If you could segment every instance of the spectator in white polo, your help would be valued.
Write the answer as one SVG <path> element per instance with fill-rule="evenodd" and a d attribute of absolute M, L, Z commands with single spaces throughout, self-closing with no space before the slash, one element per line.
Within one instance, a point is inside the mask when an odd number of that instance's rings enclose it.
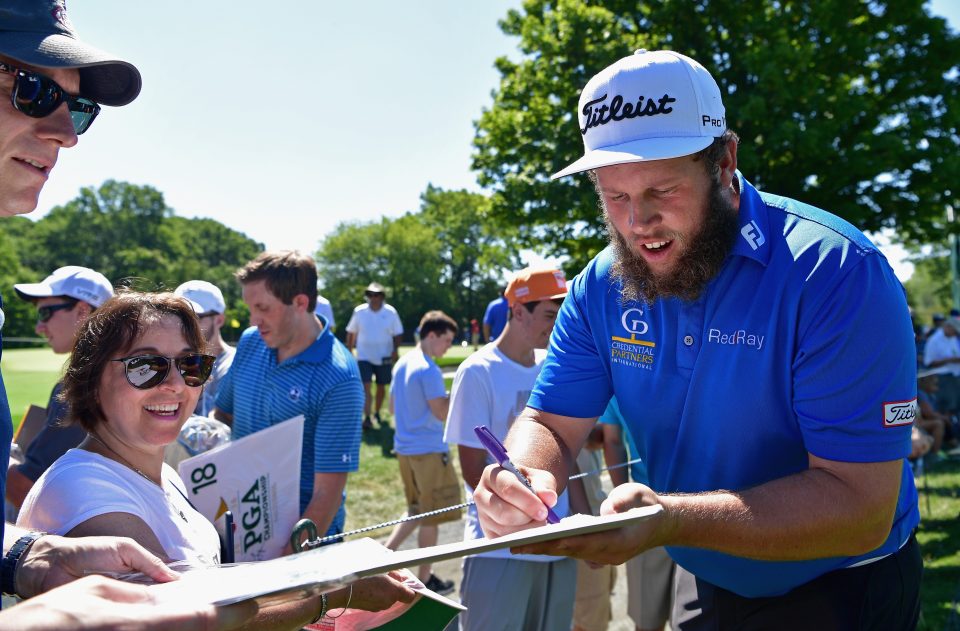
<path fill-rule="evenodd" d="M 105 276 L 89 268 L 77 266 L 66 266 L 57 269 L 41 282 L 17 284 L 13 287 L 19 297 L 34 304 L 38 311 L 38 320 L 35 329 L 36 333 L 46 338 L 54 354 L 66 354 L 72 351 L 77 330 L 90 314 L 113 295 L 113 287 Z M 7 472 L 6 499 L 18 509 L 35 482 L 54 461 L 83 440 L 86 434 L 78 425 L 61 423 L 67 416 L 67 406 L 58 399 L 63 384 L 58 381 L 49 397 L 45 426 L 29 444 L 23 463 L 11 463 Z"/>
<path fill-rule="evenodd" d="M 221 290 L 210 282 L 199 280 L 190 280 L 177 287 L 174 293 L 188 300 L 199 318 L 202 332 L 207 346 L 206 352 L 216 356 L 212 374 L 204 386 L 202 394 L 197 404 L 195 415 L 208 416 L 213 412 L 217 394 L 221 380 L 228 372 L 233 361 L 236 350 L 224 341 L 221 334 L 221 329 L 224 324 L 226 306 Z"/>
<path fill-rule="evenodd" d="M 347 325 L 346 347 L 352 351 L 356 346 L 356 354 L 365 394 L 363 430 L 372 429 L 371 416 L 371 406 L 378 425 L 382 424 L 380 413 L 387 387 L 391 382 L 391 372 L 393 364 L 397 361 L 403 330 L 399 316 L 395 308 L 385 302 L 386 289 L 380 284 L 372 281 L 365 290 L 366 302 L 356 307 Z M 374 375 L 377 383 L 375 405 L 372 406 L 371 385 Z"/>

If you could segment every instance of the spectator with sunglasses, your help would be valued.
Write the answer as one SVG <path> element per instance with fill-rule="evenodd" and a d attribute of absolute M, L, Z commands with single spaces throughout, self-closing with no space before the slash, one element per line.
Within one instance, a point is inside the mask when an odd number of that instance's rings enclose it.
<path fill-rule="evenodd" d="M 186 300 L 169 293 L 151 294 L 125 291 L 103 305 L 81 327 L 64 378 L 63 396 L 69 405 L 71 421 L 86 430 L 87 438 L 48 468 L 28 495 L 17 524 L 64 536 L 128 535 L 158 556 L 187 563 L 192 567 L 219 564 L 220 540 L 213 526 L 188 501 L 184 483 L 163 458 L 165 446 L 174 440 L 195 407 L 203 384 L 210 376 L 215 358 L 206 353 L 202 330 L 193 309 Z M 354 587 L 259 611 L 250 629 L 298 629 L 331 608 L 349 604 L 354 608 L 383 609 L 402 598 L 410 600 L 414 593 L 395 578 L 384 576 L 362 581 Z"/>
<path fill-rule="evenodd" d="M 113 287 L 105 276 L 86 267 L 66 266 L 56 270 L 41 282 L 16 284 L 14 288 L 19 297 L 34 304 L 39 312 L 35 332 L 45 337 L 54 353 L 65 354 L 72 350 L 77 330 L 93 311 L 113 295 Z M 14 507 L 19 508 L 33 484 L 48 467 L 68 450 L 78 445 L 86 435 L 80 427 L 63 424 L 68 409 L 59 397 L 63 385 L 59 381 L 54 387 L 48 402 L 46 422 L 43 428 L 29 444 L 23 462 L 11 463 L 7 472 L 6 498 Z"/>
<path fill-rule="evenodd" d="M 9 100 L 0 99 L 0 217 L 32 212 L 36 207 L 39 193 L 49 177 L 61 148 L 73 147 L 88 128 L 103 105 L 121 106 L 132 102 L 140 92 L 141 76 L 133 65 L 80 41 L 68 18 L 63 0 L 5 0 L 0 7 L 0 94 L 10 94 Z M 160 582 L 177 578 L 141 546 L 126 538 L 66 539 L 23 530 L 0 522 L 4 556 L 0 562 L 0 591 L 30 597 L 81 577 L 92 569 L 100 571 L 142 570 Z M 50 593 L 47 602 L 75 602 L 82 598 L 91 604 L 81 619 L 43 606 L 22 607 L 0 613 L 0 627 L 7 629 L 68 627 L 76 629 L 107 629 L 124 622 L 127 628 L 168 628 L 169 624 L 189 618 L 208 628 L 228 628 L 232 621 L 212 606 L 177 612 L 161 607 L 153 607 L 150 620 L 131 625 L 130 620 L 139 620 L 152 599 L 146 589 L 100 578 Z M 0 462 L 7 462 L 13 429 L 3 382 L 0 377 Z M 5 495 L 6 467 L 0 467 L 0 495 Z"/>

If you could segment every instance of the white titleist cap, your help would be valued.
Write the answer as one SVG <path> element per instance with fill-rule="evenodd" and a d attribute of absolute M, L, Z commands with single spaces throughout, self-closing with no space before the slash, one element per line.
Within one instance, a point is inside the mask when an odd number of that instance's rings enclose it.
<path fill-rule="evenodd" d="M 42 281 L 38 283 L 31 283 L 15 284 L 14 288 L 19 297 L 25 300 L 33 300 L 46 297 L 65 296 L 85 302 L 96 308 L 100 307 L 103 303 L 114 295 L 112 285 L 104 275 L 89 268 L 78 266 L 66 266 L 57 269 Z"/>
<path fill-rule="evenodd" d="M 725 112 L 718 85 L 706 69 L 693 59 L 672 51 L 648 51 L 641 49 L 609 66 L 593 77 L 582 91 L 578 108 L 578 118 L 585 149 L 584 156 L 552 176 L 551 179 L 615 164 L 673 158 L 693 154 L 707 147 L 726 130 Z"/>
<path fill-rule="evenodd" d="M 225 302 L 221 290 L 216 286 L 209 282 L 201 280 L 191 280 L 182 284 L 175 289 L 174 294 L 188 300 L 197 315 L 213 313 L 223 314 L 225 310 Z"/>

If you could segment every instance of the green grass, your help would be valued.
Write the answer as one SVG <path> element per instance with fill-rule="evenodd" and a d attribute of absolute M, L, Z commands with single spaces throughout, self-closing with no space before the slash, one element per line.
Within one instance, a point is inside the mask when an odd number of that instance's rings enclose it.
<path fill-rule="evenodd" d="M 920 629 L 938 630 L 960 628 L 960 525 L 960 460 L 951 459 L 929 467 L 926 478 L 926 490 L 923 477 L 917 479 L 920 494 L 921 524 L 917 535 L 922 551 L 924 562 L 924 575 L 921 594 L 922 608 Z"/>
<path fill-rule="evenodd" d="M 18 349 L 4 350 L 0 364 L 8 397 L 9 404 L 15 427 L 18 427 L 23 415 L 30 404 L 46 407 L 52 389 L 61 375 L 66 356 L 54 354 L 48 347 L 37 349 Z"/>

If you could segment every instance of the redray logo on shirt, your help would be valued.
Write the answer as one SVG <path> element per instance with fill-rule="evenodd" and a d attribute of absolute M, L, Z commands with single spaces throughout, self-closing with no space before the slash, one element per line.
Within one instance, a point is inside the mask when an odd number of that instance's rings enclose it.
<path fill-rule="evenodd" d="M 750 333 L 743 329 L 729 331 L 725 331 L 715 328 L 709 328 L 707 336 L 707 342 L 712 343 L 734 346 L 742 346 L 753 349 L 760 350 L 764 347 L 765 336 Z"/>
<path fill-rule="evenodd" d="M 639 338 L 648 333 L 650 328 L 642 308 L 636 307 L 627 308 L 622 314 L 620 321 L 622 327 L 626 332 L 624 336 L 611 336 L 611 363 L 636 368 L 651 370 L 655 361 L 655 342 Z"/>

